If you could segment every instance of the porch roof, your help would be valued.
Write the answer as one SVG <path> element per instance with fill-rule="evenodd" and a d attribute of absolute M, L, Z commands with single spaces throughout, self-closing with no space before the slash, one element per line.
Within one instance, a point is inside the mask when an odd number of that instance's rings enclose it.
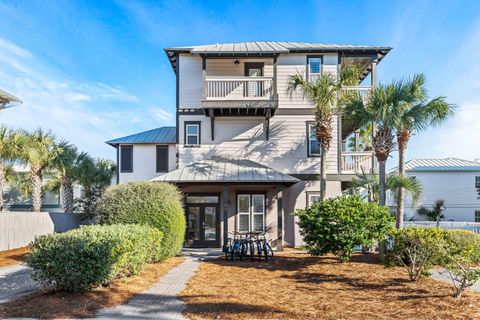
<path fill-rule="evenodd" d="M 233 183 L 244 184 L 271 184 L 292 185 L 300 181 L 296 178 L 260 164 L 246 159 L 232 159 L 216 156 L 209 159 L 203 160 L 167 173 L 153 179 L 151 181 L 160 181 L 171 182 L 180 184 L 191 183 L 202 183 L 229 184 Z"/>

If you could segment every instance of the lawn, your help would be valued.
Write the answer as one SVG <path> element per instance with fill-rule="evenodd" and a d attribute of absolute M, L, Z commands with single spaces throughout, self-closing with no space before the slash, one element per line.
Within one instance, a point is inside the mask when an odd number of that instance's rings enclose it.
<path fill-rule="evenodd" d="M 186 315 L 192 319 L 360 319 L 480 319 L 480 293 L 468 292 L 459 300 L 452 297 L 452 290 L 448 283 L 439 282 L 432 279 L 425 279 L 418 283 L 410 282 L 405 271 L 400 268 L 385 269 L 380 263 L 378 255 L 355 255 L 349 263 L 340 263 L 332 257 L 312 257 L 306 254 L 290 253 L 276 257 L 273 263 L 242 261 L 228 262 L 223 259 L 210 260 L 202 264 L 199 270 L 182 293 L 182 298 L 187 304 Z"/>
<path fill-rule="evenodd" d="M 21 263 L 24 259 L 24 255 L 29 251 L 29 247 L 23 247 L 21 248 L 4 251 L 0 251 L 0 267 L 2 267 Z"/>
<path fill-rule="evenodd" d="M 58 291 L 56 292 L 49 291 L 28 295 L 8 303 L 0 305 L 0 319 L 12 317 L 41 318 L 39 319 L 61 319 L 91 317 L 99 310 L 103 308 L 113 307 L 126 302 L 134 295 L 148 289 L 172 268 L 180 264 L 184 259 L 180 257 L 172 257 L 161 263 L 149 264 L 143 272 L 136 276 L 128 278 L 123 278 L 115 281 L 109 286 L 95 288 L 91 292 L 83 293 L 70 293 Z"/>

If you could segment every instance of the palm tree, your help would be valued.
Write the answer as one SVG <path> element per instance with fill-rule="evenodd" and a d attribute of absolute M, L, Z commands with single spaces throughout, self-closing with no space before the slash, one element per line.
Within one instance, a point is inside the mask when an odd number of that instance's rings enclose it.
<path fill-rule="evenodd" d="M 347 86 L 357 84 L 361 78 L 361 71 L 356 65 L 342 65 L 340 75 L 338 79 L 331 74 L 327 73 L 320 75 L 315 81 L 311 81 L 299 73 L 291 77 L 290 75 L 287 90 L 292 96 L 299 89 L 303 97 L 313 104 L 315 120 L 315 128 L 317 140 L 320 145 L 320 200 L 324 200 L 326 196 L 326 156 L 333 138 L 333 123 L 334 107 L 338 108 L 342 101 L 343 96 L 342 91 L 343 86 Z"/>
<path fill-rule="evenodd" d="M 396 110 L 396 119 L 395 126 L 399 157 L 399 163 L 398 170 L 400 175 L 405 175 L 405 159 L 408 142 L 414 132 L 422 131 L 431 126 L 435 126 L 443 123 L 453 115 L 453 105 L 449 104 L 445 101 L 445 97 L 437 97 L 431 100 L 428 99 L 428 95 L 425 86 L 425 78 L 423 74 L 417 74 L 410 80 L 403 82 L 403 89 L 405 92 L 405 99 Z M 397 228 L 402 228 L 403 224 L 405 199 L 405 192 L 403 188 L 399 188 L 397 197 L 396 218 L 396 224 Z"/>
<path fill-rule="evenodd" d="M 432 209 L 431 210 L 423 206 L 420 206 L 417 210 L 417 214 L 420 215 L 427 217 L 429 220 L 438 222 L 436 223 L 438 227 L 440 223 L 440 219 L 443 219 L 444 217 L 443 211 L 447 208 L 445 206 L 445 202 L 443 199 L 439 199 L 437 200 L 436 200 Z"/>
<path fill-rule="evenodd" d="M 37 212 L 41 210 L 42 199 L 43 171 L 47 168 L 51 168 L 57 156 L 62 152 L 61 148 L 55 144 L 55 138 L 51 132 L 40 128 L 32 132 L 23 132 L 24 138 L 21 148 L 21 153 L 20 160 L 26 165 L 30 166 L 30 172 L 32 203 L 32 211 Z"/>
<path fill-rule="evenodd" d="M 61 151 L 55 159 L 54 162 L 54 166 L 57 172 L 57 179 L 52 180 L 49 184 L 57 184 L 53 188 L 59 188 L 61 192 L 63 212 L 73 212 L 74 203 L 73 186 L 74 181 L 78 181 L 85 168 L 93 165 L 93 160 L 87 153 L 83 152 L 79 153 L 77 147 L 66 141 L 61 141 L 58 146 Z"/>
<path fill-rule="evenodd" d="M 384 206 L 386 199 L 386 162 L 394 146 L 394 129 L 396 121 L 394 112 L 405 99 L 405 90 L 403 90 L 403 83 L 400 81 L 395 81 L 390 84 L 386 85 L 381 84 L 372 89 L 368 94 L 366 98 L 361 97 L 360 94 L 349 94 L 344 109 L 345 119 L 353 124 L 357 128 L 365 128 L 373 124 L 374 130 L 374 134 L 372 143 L 375 155 L 379 164 L 379 204 Z"/>
<path fill-rule="evenodd" d="M 21 148 L 21 136 L 18 132 L 11 129 L 1 124 L 0 129 L 0 210 L 3 210 L 4 204 L 4 192 L 6 187 L 7 181 L 7 166 L 9 166 L 9 163 L 15 160 L 17 156 L 19 156 Z"/>

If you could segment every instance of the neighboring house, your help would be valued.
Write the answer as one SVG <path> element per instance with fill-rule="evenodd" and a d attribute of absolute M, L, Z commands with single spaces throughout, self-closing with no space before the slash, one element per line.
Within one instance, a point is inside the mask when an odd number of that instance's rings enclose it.
<path fill-rule="evenodd" d="M 415 214 L 419 205 L 432 209 L 435 201 L 442 198 L 445 202 L 444 220 L 449 221 L 463 221 L 480 222 L 480 162 L 464 160 L 455 158 L 447 158 L 443 159 L 417 159 L 411 160 L 406 163 L 406 174 L 413 177 L 421 183 L 423 188 L 423 195 L 417 207 L 412 207 L 412 203 L 410 198 L 406 196 L 405 215 L 405 220 L 413 219 L 416 220 L 426 220 L 426 218 Z M 388 204 L 393 207 L 395 206 L 394 196 L 389 194 Z"/>
<path fill-rule="evenodd" d="M 4 109 L 10 107 L 12 104 L 17 103 L 22 103 L 22 101 L 14 96 L 0 89 L 0 109 Z"/>
<path fill-rule="evenodd" d="M 388 47 L 337 45 L 291 42 L 247 42 L 170 48 L 164 49 L 176 75 L 176 127 L 164 127 L 106 142 L 118 149 L 118 182 L 153 179 L 177 184 L 185 195 L 185 209 L 187 221 L 187 246 L 220 246 L 235 231 L 259 231 L 268 229 L 268 237 L 277 248 L 302 245 L 302 240 L 294 218 L 290 214 L 297 209 L 304 208 L 319 199 L 319 145 L 315 137 L 312 106 L 299 92 L 290 95 L 287 91 L 289 77 L 299 72 L 312 81 L 322 73 L 329 73 L 337 77 L 343 63 L 357 63 L 363 70 L 362 84 L 348 88 L 364 94 L 375 84 L 377 65 L 392 48 Z M 334 138 L 327 156 L 327 196 L 339 196 L 356 172 L 371 172 L 377 170 L 372 152 L 346 151 L 346 139 L 353 134 L 352 128 L 344 124 L 340 116 L 334 115 Z"/>

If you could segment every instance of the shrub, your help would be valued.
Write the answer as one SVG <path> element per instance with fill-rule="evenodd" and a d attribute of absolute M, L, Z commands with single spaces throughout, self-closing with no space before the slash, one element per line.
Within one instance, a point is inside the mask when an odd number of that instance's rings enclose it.
<path fill-rule="evenodd" d="M 480 269 L 474 265 L 480 263 L 480 235 L 474 233 L 469 231 L 459 230 L 452 230 L 448 232 L 448 238 L 444 245 L 442 255 L 442 265 L 445 269 L 441 272 L 451 280 L 454 287 L 454 296 L 459 299 L 466 288 L 470 287 L 480 280 Z"/>
<path fill-rule="evenodd" d="M 442 258 L 442 247 L 444 246 L 447 236 L 447 232 L 439 228 L 431 228 L 410 227 L 402 229 L 395 229 L 390 232 L 391 248 L 387 250 L 384 262 L 386 266 L 392 266 L 397 265 L 406 267 L 410 280 L 415 281 L 428 274 L 428 271 L 434 263 L 438 263 Z"/>
<path fill-rule="evenodd" d="M 393 218 L 386 207 L 382 207 L 372 203 L 364 202 L 362 198 L 358 196 L 340 196 L 342 197 L 331 198 L 314 204 L 306 209 L 296 211 L 295 215 L 299 217 L 299 225 L 309 252 L 314 255 L 323 255 L 329 252 L 335 253 L 341 261 L 348 261 L 356 246 L 370 246 L 377 240 L 382 240 L 391 227 L 393 222 Z"/>
<path fill-rule="evenodd" d="M 108 188 L 102 197 L 98 206 L 100 223 L 107 224 L 116 224 L 120 223 L 149 225 L 157 228 L 161 230 L 164 236 L 161 248 L 160 258 L 162 259 L 179 254 L 183 244 L 186 224 L 181 202 L 182 198 L 181 194 L 176 187 L 170 184 L 159 182 L 132 182 L 130 183 L 122 184 Z"/>
<path fill-rule="evenodd" d="M 161 231 L 152 227 L 135 225 L 112 225 L 110 226 L 87 226 L 64 233 L 51 234 L 38 237 L 32 244 L 31 252 L 27 255 L 26 264 L 34 269 L 33 278 L 58 289 L 74 292 L 88 291 L 92 286 L 108 283 L 114 279 L 134 275 L 142 271 L 147 263 L 158 260 L 162 237 Z"/>

